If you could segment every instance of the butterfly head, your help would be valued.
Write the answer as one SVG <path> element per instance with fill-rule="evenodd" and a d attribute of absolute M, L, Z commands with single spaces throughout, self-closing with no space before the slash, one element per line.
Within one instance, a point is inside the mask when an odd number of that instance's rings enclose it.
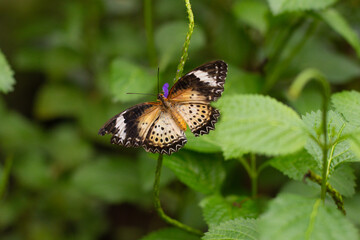
<path fill-rule="evenodd" d="M 169 86 L 169 83 L 165 83 L 162 88 L 163 92 L 165 93 L 162 95 L 166 98 L 167 98 L 169 93 L 169 88 L 168 90 Z"/>

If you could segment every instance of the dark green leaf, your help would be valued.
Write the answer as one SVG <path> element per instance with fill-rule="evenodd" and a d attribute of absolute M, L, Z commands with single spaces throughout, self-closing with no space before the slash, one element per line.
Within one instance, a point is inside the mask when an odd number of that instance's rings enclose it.
<path fill-rule="evenodd" d="M 360 40 L 358 35 L 356 31 L 351 28 L 344 17 L 337 11 L 334 9 L 327 9 L 327 10 L 320 13 L 319 14 L 327 24 L 331 27 L 344 38 L 348 41 L 348 42 L 355 50 L 359 58 L 360 56 Z"/>
<path fill-rule="evenodd" d="M 184 231 L 178 228 L 166 228 L 153 232 L 146 236 L 140 239 L 143 240 L 189 240 L 200 240 L 200 238 L 196 236 L 195 235 Z"/>

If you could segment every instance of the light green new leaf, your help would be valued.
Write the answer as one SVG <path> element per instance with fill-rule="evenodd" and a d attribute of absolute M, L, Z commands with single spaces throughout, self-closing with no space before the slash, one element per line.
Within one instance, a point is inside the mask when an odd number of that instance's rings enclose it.
<path fill-rule="evenodd" d="M 341 141 L 337 142 L 338 139 L 352 132 L 354 128 L 348 124 L 338 113 L 333 111 L 329 111 L 327 119 L 328 125 L 327 127 L 328 131 L 328 145 L 329 143 L 328 157 L 330 164 L 330 174 L 337 165 L 343 162 L 350 162 L 359 161 L 359 158 L 351 151 L 350 146 L 350 142 L 345 139 Z M 312 138 L 309 137 L 307 142 L 305 146 L 306 150 L 312 155 L 317 162 L 320 169 L 322 166 L 322 150 L 318 143 L 313 139 L 317 139 L 321 143 L 323 142 L 322 125 L 322 115 L 321 111 L 318 111 L 307 114 L 303 116 L 303 120 L 307 126 L 309 132 L 312 136 Z"/>
<path fill-rule="evenodd" d="M 259 239 L 258 235 L 257 224 L 258 220 L 249 218 L 248 219 L 240 218 L 236 218 L 238 219 L 231 220 L 224 222 L 219 225 L 212 228 L 209 232 L 205 233 L 205 236 L 201 239 L 204 240 L 255 240 Z"/>
<path fill-rule="evenodd" d="M 344 38 L 345 38 L 350 45 L 354 48 L 358 56 L 359 58 L 360 56 L 360 40 L 357 34 L 349 25 L 346 20 L 339 12 L 334 9 L 327 9 L 319 14 L 325 22 Z"/>
<path fill-rule="evenodd" d="M 260 218 L 259 225 L 260 240 L 286 240 L 290 239 L 295 240 L 301 240 L 305 239 L 320 240 L 326 239 L 331 240 L 345 239 L 350 240 L 358 240 L 357 230 L 347 218 L 338 210 L 332 206 L 324 206 L 323 202 L 319 199 L 307 198 L 298 195 L 288 194 L 281 194 L 274 199 L 270 204 L 268 211 L 263 214 Z"/>
<path fill-rule="evenodd" d="M 77 169 L 72 179 L 72 183 L 79 191 L 109 202 L 134 201 L 142 197 L 137 169 L 136 162 L 124 159 L 96 159 L 98 161 L 90 162 Z"/>
<path fill-rule="evenodd" d="M 351 124 L 356 126 L 360 126 L 360 93 L 356 91 L 342 91 L 344 92 L 333 94 L 331 97 L 331 101 L 335 109 L 344 116 L 345 119 Z"/>
<path fill-rule="evenodd" d="M 313 157 L 307 152 L 305 150 L 301 150 L 301 151 L 291 154 L 283 156 L 280 156 L 269 160 L 270 165 L 282 172 L 284 174 L 293 179 L 297 180 L 301 180 L 303 179 L 305 174 L 310 170 L 314 171 L 318 170 L 317 163 Z"/>
<path fill-rule="evenodd" d="M 279 14 L 290 11 L 299 11 L 316 10 L 320 10 L 330 6 L 330 5 L 334 4 L 337 0 L 315 0 L 317 1 L 311 0 L 268 0 L 271 9 L 274 15 Z"/>
<path fill-rule="evenodd" d="M 153 232 L 146 236 L 140 239 L 143 240 L 189 240 L 200 240 L 200 238 L 195 235 L 184 231 L 178 228 L 166 228 Z"/>
<path fill-rule="evenodd" d="M 127 60 L 118 58 L 114 60 L 111 64 L 110 69 L 110 86 L 112 94 L 115 100 L 120 101 L 132 101 L 137 100 L 144 97 L 142 95 L 134 94 L 125 94 L 130 92 L 135 93 L 155 93 L 154 90 L 157 83 L 155 71 L 150 71 L 144 67 L 138 65 Z"/>
<path fill-rule="evenodd" d="M 0 52 L 0 91 L 4 93 L 7 93 L 13 90 L 13 85 L 15 84 L 15 80 L 13 76 L 13 72 L 10 67 L 5 57 L 1 51 Z"/>
<path fill-rule="evenodd" d="M 160 70 L 164 71 L 171 62 L 175 61 L 177 62 L 181 55 L 184 42 L 188 28 L 188 23 L 183 21 L 176 21 L 174 22 L 167 23 L 159 27 L 155 34 L 155 43 L 159 53 L 159 64 Z M 189 48 L 189 52 L 195 51 L 205 45 L 205 34 L 199 26 L 196 26 L 196 31 L 193 32 L 191 39 L 191 43 Z"/>
<path fill-rule="evenodd" d="M 302 148 L 305 144 L 307 135 L 305 129 L 301 120 L 295 111 L 283 104 L 269 97 L 258 95 L 236 95 L 232 96 L 222 97 L 217 104 L 222 114 L 221 121 L 217 126 L 217 135 L 223 150 L 225 156 L 230 155 L 234 156 L 234 152 L 240 154 L 245 152 L 249 152 L 261 154 L 272 155 L 288 154 L 296 151 Z"/>
<path fill-rule="evenodd" d="M 212 154 L 199 154 L 192 152 L 188 152 L 183 150 L 179 152 L 170 156 L 164 156 L 164 165 L 170 168 L 181 181 L 196 191 L 206 194 L 214 194 L 219 192 L 222 183 L 225 177 L 225 172 L 224 168 L 222 164 L 222 159 L 218 155 Z"/>
<path fill-rule="evenodd" d="M 336 189 L 340 194 L 346 197 L 351 197 L 355 194 L 356 180 L 355 174 L 353 169 L 349 163 L 345 164 L 342 164 L 337 167 L 334 171 L 329 179 L 329 181 L 330 185 Z"/>
<path fill-rule="evenodd" d="M 232 220 L 236 218 L 243 217 L 249 217 L 253 218 L 257 217 L 259 210 L 255 202 L 249 198 L 245 197 L 232 196 L 225 198 L 219 195 L 213 195 L 203 199 L 200 203 L 201 208 L 202 206 L 203 214 L 204 218 L 208 225 L 210 229 L 216 226 L 225 221 Z"/>

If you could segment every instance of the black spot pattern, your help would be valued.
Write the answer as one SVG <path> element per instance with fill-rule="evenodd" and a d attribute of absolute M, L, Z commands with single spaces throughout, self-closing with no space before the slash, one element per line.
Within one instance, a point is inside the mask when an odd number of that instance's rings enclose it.
<path fill-rule="evenodd" d="M 205 96 L 208 101 L 216 101 L 221 95 L 224 90 L 224 85 L 227 73 L 227 64 L 223 61 L 219 60 L 217 61 L 209 62 L 193 70 L 178 80 L 175 84 L 172 90 L 172 94 L 176 95 L 176 91 L 185 90 L 190 88 L 199 93 L 203 96 Z M 202 81 L 192 73 L 199 70 L 207 73 L 210 77 L 216 81 L 216 86 L 213 86 L 206 82 Z"/>

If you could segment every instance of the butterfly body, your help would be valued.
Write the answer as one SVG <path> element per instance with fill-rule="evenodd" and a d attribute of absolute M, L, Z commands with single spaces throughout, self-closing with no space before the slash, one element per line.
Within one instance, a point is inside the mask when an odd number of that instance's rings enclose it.
<path fill-rule="evenodd" d="M 175 83 L 168 94 L 158 94 L 156 102 L 148 102 L 136 105 L 118 114 L 105 123 L 103 127 L 99 130 L 99 135 L 112 134 L 111 143 L 130 147 L 135 147 L 142 146 L 146 151 L 155 153 L 170 154 L 177 151 L 187 143 L 185 133 L 187 125 L 195 136 L 206 134 L 213 130 L 220 114 L 218 110 L 209 105 L 211 101 L 216 101 L 222 94 L 228 67 L 224 61 L 215 61 L 203 65 L 186 74 Z"/>

